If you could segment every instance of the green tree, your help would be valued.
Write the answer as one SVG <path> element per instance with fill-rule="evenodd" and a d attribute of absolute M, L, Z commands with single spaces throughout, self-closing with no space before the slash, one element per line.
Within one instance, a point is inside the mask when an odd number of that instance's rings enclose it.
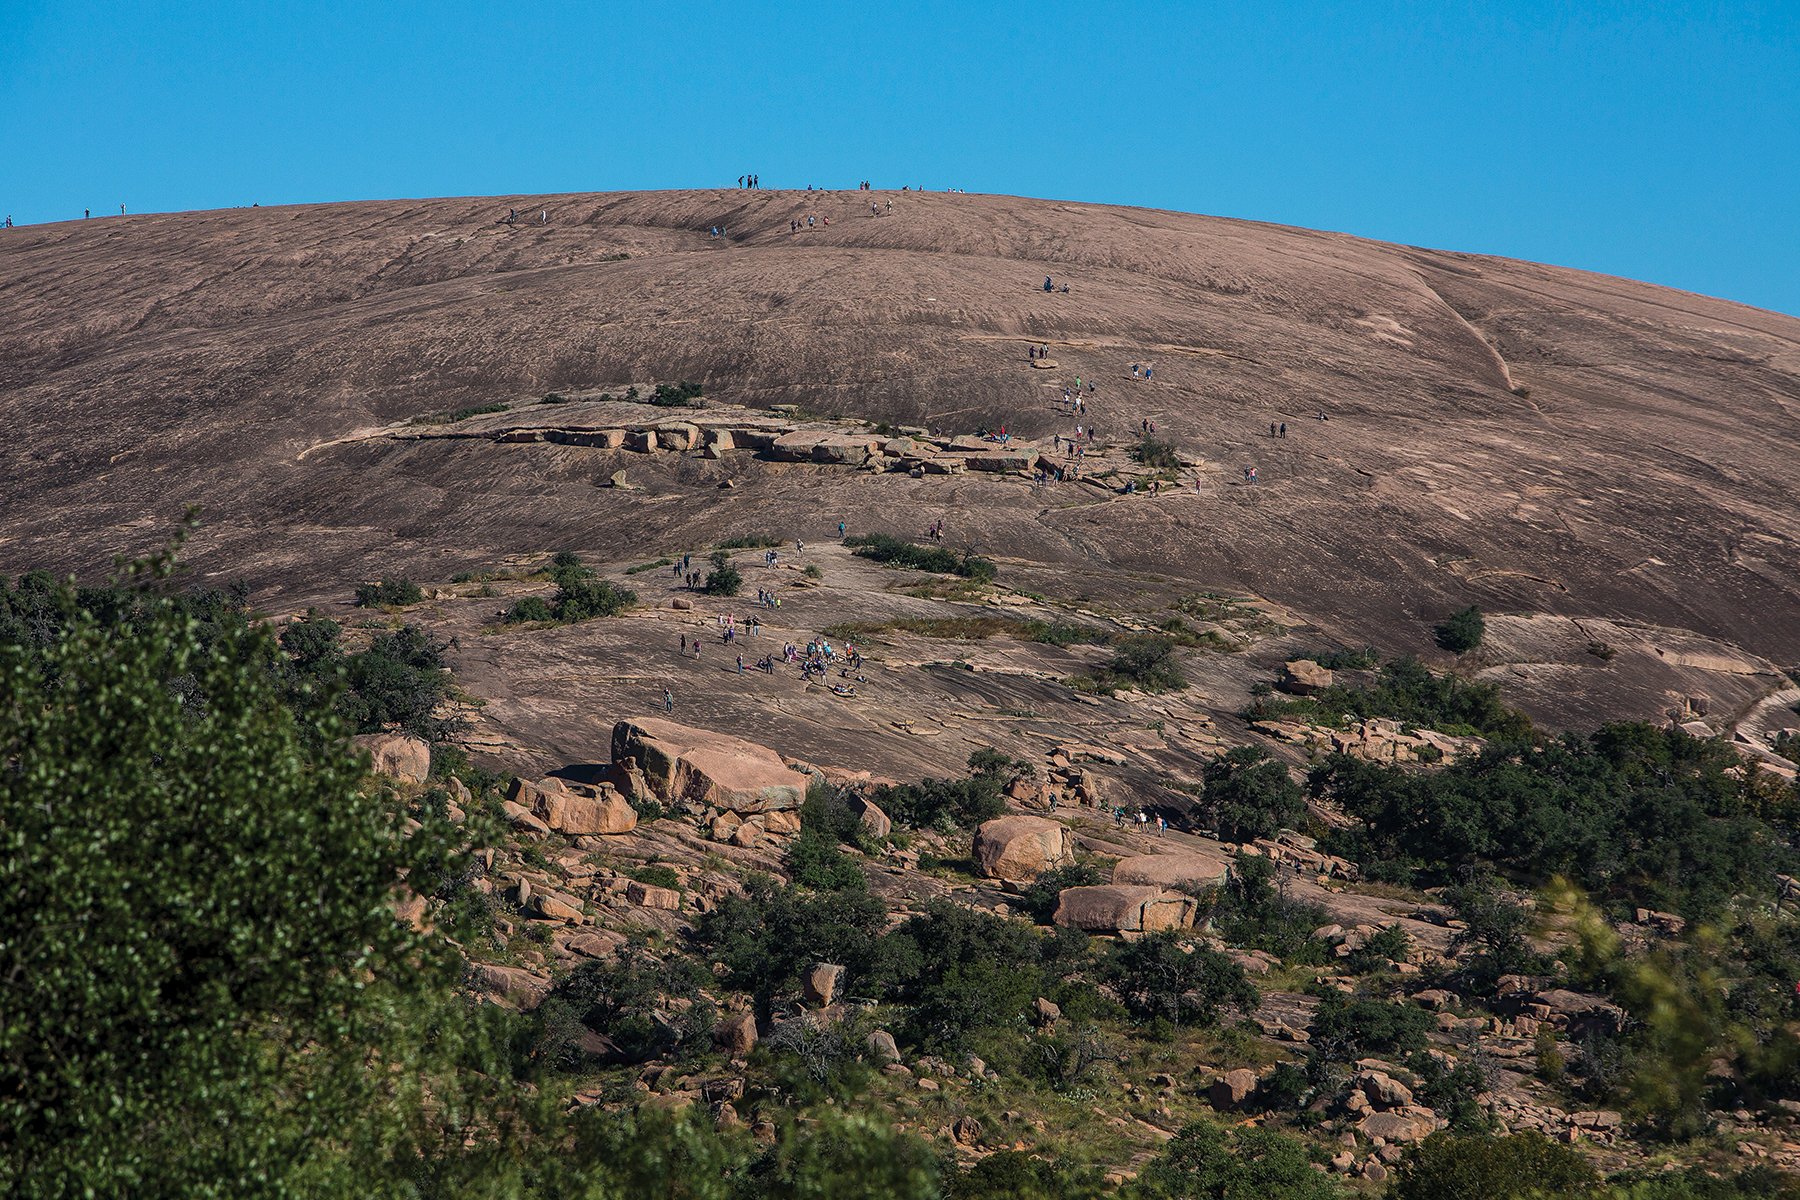
<path fill-rule="evenodd" d="M 705 580 L 704 591 L 711 595 L 736 596 L 742 588 L 742 574 L 732 562 L 727 552 L 720 550 L 714 552 L 710 558 L 712 568 Z"/>
<path fill-rule="evenodd" d="M 1204 946 L 1185 946 L 1173 930 L 1148 935 L 1134 942 L 1114 944 L 1103 966 L 1103 973 L 1119 992 L 1132 1015 L 1144 1021 L 1163 1020 L 1175 1025 L 1214 1023 L 1221 1006 L 1230 1004 L 1247 1011 L 1257 1006 L 1258 992 L 1248 981 L 1241 967 L 1227 956 Z"/>
<path fill-rule="evenodd" d="M 1469 1197 L 1497 1200 L 1590 1195 L 1598 1181 L 1593 1169 L 1579 1152 L 1552 1142 L 1534 1131 L 1505 1137 L 1436 1133 L 1407 1153 L 1389 1193 L 1391 1200 L 1462 1200 Z"/>
<path fill-rule="evenodd" d="M 1441 648 L 1453 653 L 1462 654 L 1477 648 L 1485 637 L 1485 621 L 1479 607 L 1471 606 L 1451 615 L 1434 628 L 1434 639 Z"/>
<path fill-rule="evenodd" d="M 1271 758 L 1260 746 L 1239 746 L 1215 757 L 1203 770 L 1203 801 L 1222 840 L 1240 842 L 1269 837 L 1281 829 L 1295 827 L 1305 816 L 1303 791 L 1290 777 L 1285 765 Z"/>
<path fill-rule="evenodd" d="M 207 626 L 147 588 L 173 569 L 168 554 L 138 568 L 130 621 L 107 620 L 82 606 L 71 588 L 54 591 L 63 619 L 38 646 L 0 642 L 0 978 L 7 982 L 0 1022 L 0 1191 L 12 1196 L 397 1194 L 404 1178 L 460 1179 L 478 1156 L 459 1149 L 478 1124 L 489 1149 L 508 1135 L 487 1100 L 510 1085 L 493 1069 L 498 1014 L 466 1010 L 451 997 L 461 962 L 395 921 L 390 904 L 401 877 L 427 893 L 454 863 L 452 826 L 431 816 L 407 839 L 401 811 L 361 785 L 361 768 L 329 706 L 310 711 L 319 728 L 303 732 L 286 701 L 274 638 L 240 618 Z"/>
<path fill-rule="evenodd" d="M 1338 1200 L 1345 1195 L 1340 1186 L 1313 1169 L 1302 1142 L 1274 1131 L 1252 1127 L 1228 1129 L 1203 1121 L 1187 1125 L 1124 1193 L 1128 1200 L 1279 1200 Z"/>

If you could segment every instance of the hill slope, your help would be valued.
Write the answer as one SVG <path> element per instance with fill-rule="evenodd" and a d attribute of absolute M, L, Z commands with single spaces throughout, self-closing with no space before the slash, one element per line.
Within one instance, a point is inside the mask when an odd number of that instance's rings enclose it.
<path fill-rule="evenodd" d="M 506 554 L 574 546 L 619 560 L 746 529 L 821 535 L 838 522 L 916 535 L 932 517 L 949 516 L 951 541 L 1018 563 L 1042 589 L 1080 594 L 1187 586 L 1251 591 L 1308 613 L 1336 637 L 1418 648 L 1429 621 L 1462 604 L 1690 631 L 1787 665 L 1800 650 L 1800 320 L 1665 289 L 1541 266 L 1183 214 L 967 194 L 693 192 L 367 203 L 120 218 L 10 231 L 0 243 L 0 390 L 13 431 L 0 472 L 0 570 L 91 569 L 158 539 L 184 502 L 207 509 L 196 565 L 252 579 L 264 600 L 298 604 L 387 570 L 438 579 Z M 586 445 L 406 436 L 413 418 L 498 401 L 685 378 L 704 383 L 710 400 L 921 425 L 948 435 L 994 427 L 1045 439 L 1084 422 L 1118 446 L 1148 420 L 1199 464 L 1174 492 L 1137 504 L 1007 482 L 836 471 L 824 466 L 636 455 Z M 1069 416 L 1060 400 L 1076 378 L 1098 385 L 1086 416 Z M 596 488 L 624 464 L 644 490 Z M 1047 344 L 1056 367 L 1034 370 L 1025 350 Z M 513 205 L 550 221 L 496 224 Z M 479 427 L 503 436 L 509 413 Z"/>

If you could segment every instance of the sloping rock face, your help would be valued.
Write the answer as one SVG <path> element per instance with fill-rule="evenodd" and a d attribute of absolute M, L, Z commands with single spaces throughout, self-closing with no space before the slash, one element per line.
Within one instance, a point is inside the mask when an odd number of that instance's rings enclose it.
<path fill-rule="evenodd" d="M 804 798 L 808 777 L 789 768 L 773 750 L 739 738 L 655 718 L 638 718 L 617 722 L 612 733 L 612 758 L 615 763 L 634 757 L 652 790 L 664 801 L 684 801 L 740 813 L 759 813 L 799 807 Z"/>
<path fill-rule="evenodd" d="M 983 875 L 1010 882 L 1030 882 L 1045 871 L 1073 864 L 1073 840 L 1065 827 L 1056 821 L 1031 816 L 1007 816 L 993 819 L 982 824 L 976 832 L 973 850 Z"/>
<path fill-rule="evenodd" d="M 1111 881 L 1115 884 L 1168 888 L 1183 887 L 1210 887 L 1222 885 L 1229 871 L 1230 863 L 1223 856 L 1189 852 L 1145 855 L 1122 859 L 1115 865 Z"/>
<path fill-rule="evenodd" d="M 1343 637 L 1420 650 L 1427 621 L 1473 601 L 1492 612 L 1590 615 L 1723 638 L 1780 663 L 1800 659 L 1800 507 L 1790 439 L 1771 436 L 1800 385 L 1800 321 L 1717 300 L 1579 272 L 1184 214 L 974 194 L 893 194 L 904 217 L 854 221 L 855 194 L 725 190 L 549 197 L 550 229 L 495 227 L 513 199 L 414 200 L 138 215 L 8 230 L 0 262 L 0 372 L 18 436 L 0 481 L 0 524 L 12 570 L 88 571 L 160 543 L 181 497 L 235 496 L 189 549 L 196 571 L 223 570 L 287 600 L 310 601 L 323 581 L 477 568 L 524 546 L 581 546 L 592 537 L 649 554 L 668 527 L 627 490 L 592 486 L 618 466 L 597 446 L 557 445 L 522 412 L 547 390 L 691 377 L 717 402 L 785 403 L 903 426 L 1005 427 L 1022 440 L 1069 431 L 1046 392 L 1066 376 L 1100 381 L 1108 436 L 1154 416 L 1183 454 L 1248 436 L 1283 408 L 1290 438 L 1255 452 L 1286 519 L 1207 491 L 1183 505 L 1084 507 L 1085 537 L 1069 538 L 1063 507 L 1011 486 L 947 503 L 935 472 L 966 469 L 963 457 L 866 490 L 831 482 L 823 497 L 760 461 L 731 476 L 771 528 L 839 512 L 860 528 L 906 504 L 949 509 L 963 532 L 1058 569 L 1156 571 L 1206 587 L 1223 580 L 1296 608 L 1329 593 Z M 420 441 L 414 420 L 499 397 L 516 408 L 444 426 L 455 440 Z M 689 477 L 688 450 L 635 465 L 633 482 L 654 493 Z M 800 240 L 790 230 L 803 205 L 843 217 Z M 1054 365 L 1026 366 L 1023 332 L 1053 343 Z M 641 411 L 594 419 L 597 431 L 671 420 Z M 1073 279 L 1074 299 L 1020 285 L 1047 273 Z M 731 246 L 704 236 L 729 212 Z M 817 437 L 785 450 L 812 464 Z M 420 523 L 421 489 L 441 507 Z M 1154 359 L 1154 381 L 1129 371 Z"/>
<path fill-rule="evenodd" d="M 1132 886 L 1112 884 L 1068 888 L 1061 892 L 1054 918 L 1055 924 L 1100 933 L 1146 933 L 1192 927 L 1198 904 L 1193 899 L 1152 886 Z"/>

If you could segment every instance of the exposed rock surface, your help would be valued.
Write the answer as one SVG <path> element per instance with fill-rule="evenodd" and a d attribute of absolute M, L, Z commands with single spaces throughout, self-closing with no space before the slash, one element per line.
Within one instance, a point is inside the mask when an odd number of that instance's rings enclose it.
<path fill-rule="evenodd" d="M 1092 932 L 1113 933 L 1143 933 L 1185 928 L 1192 925 L 1197 907 L 1196 901 L 1189 897 L 1153 886 L 1095 885 L 1063 889 L 1054 916 L 1055 923 Z"/>
<path fill-rule="evenodd" d="M 1005 816 L 986 821 L 977 830 L 974 840 L 974 854 L 984 876 L 1012 882 L 1029 882 L 1045 871 L 1073 863 L 1073 841 L 1065 827 L 1055 820 L 1028 816 Z"/>
<path fill-rule="evenodd" d="M 611 740 L 614 762 L 635 757 L 654 791 L 666 800 L 707 805 L 743 814 L 798 807 L 805 797 L 806 777 L 788 767 L 774 751 L 743 739 L 658 718 L 637 718 L 616 723 Z"/>
<path fill-rule="evenodd" d="M 431 761 L 430 745 L 423 739 L 404 734 L 382 733 L 357 736 L 354 740 L 356 745 L 370 754 L 372 771 L 407 783 L 423 784 L 429 776 Z"/>

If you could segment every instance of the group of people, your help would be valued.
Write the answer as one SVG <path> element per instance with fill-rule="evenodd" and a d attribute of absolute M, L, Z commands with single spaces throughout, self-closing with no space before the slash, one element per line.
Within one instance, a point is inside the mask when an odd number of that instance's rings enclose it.
<path fill-rule="evenodd" d="M 738 176 L 738 188 L 748 190 L 760 190 L 760 176 L 757 174 L 746 174 Z"/>
<path fill-rule="evenodd" d="M 1123 829 L 1128 819 L 1134 824 L 1140 832 L 1148 832 L 1153 824 L 1159 837 L 1165 835 L 1168 827 L 1167 819 L 1161 815 L 1152 818 L 1145 810 L 1140 809 L 1134 814 L 1129 814 L 1124 806 L 1114 807 L 1113 813 L 1116 827 Z"/>
<path fill-rule="evenodd" d="M 830 217 L 818 218 L 810 214 L 804 218 L 804 222 L 799 219 L 790 220 L 790 233 L 796 233 L 803 228 L 811 229 L 816 227 L 816 222 L 821 221 L 825 227 L 830 227 Z"/>
<path fill-rule="evenodd" d="M 1153 379 L 1153 368 L 1146 364 L 1132 363 L 1132 373 L 1134 377 L 1143 379 L 1147 381 Z"/>
<path fill-rule="evenodd" d="M 1066 282 L 1059 287 L 1054 284 L 1051 277 L 1046 276 L 1042 288 L 1044 292 L 1049 293 L 1059 291 L 1064 294 L 1069 293 L 1070 287 Z"/>

